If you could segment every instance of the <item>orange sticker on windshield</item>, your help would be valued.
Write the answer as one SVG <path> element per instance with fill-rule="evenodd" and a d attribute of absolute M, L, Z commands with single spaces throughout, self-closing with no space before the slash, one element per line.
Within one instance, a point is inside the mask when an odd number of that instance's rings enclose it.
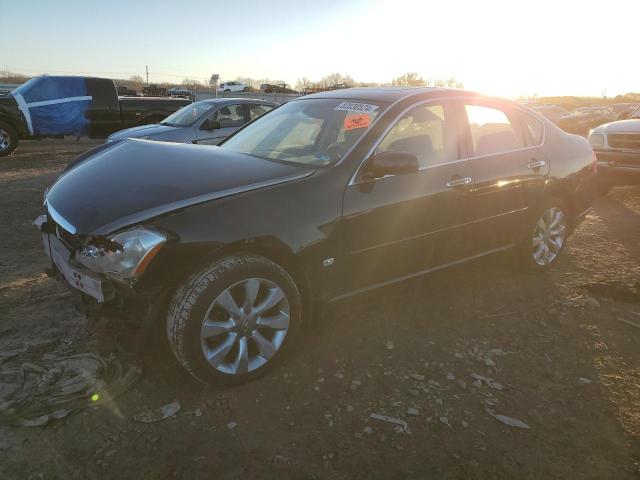
<path fill-rule="evenodd" d="M 345 117 L 343 126 L 344 130 L 348 130 L 368 127 L 370 123 L 370 116 L 367 114 L 352 114 Z"/>

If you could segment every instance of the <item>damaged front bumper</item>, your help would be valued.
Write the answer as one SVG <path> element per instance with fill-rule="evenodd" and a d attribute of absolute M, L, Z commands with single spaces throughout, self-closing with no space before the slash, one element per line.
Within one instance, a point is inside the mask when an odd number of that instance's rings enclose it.
<path fill-rule="evenodd" d="M 51 276 L 61 276 L 69 286 L 93 298 L 99 303 L 103 303 L 114 298 L 116 292 L 112 282 L 93 272 L 77 262 L 72 257 L 73 251 L 60 236 L 57 226 L 48 222 L 47 215 L 41 215 L 33 222 L 41 231 L 44 249 L 51 261 Z"/>

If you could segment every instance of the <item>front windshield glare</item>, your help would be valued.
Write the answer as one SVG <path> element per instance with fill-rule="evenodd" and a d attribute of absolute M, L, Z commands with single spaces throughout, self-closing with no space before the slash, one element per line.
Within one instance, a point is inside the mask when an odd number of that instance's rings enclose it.
<path fill-rule="evenodd" d="M 179 127 L 191 126 L 195 121 L 212 108 L 211 104 L 204 102 L 197 102 L 186 106 L 170 115 L 161 122 L 162 125 L 165 125 Z"/>
<path fill-rule="evenodd" d="M 226 141 L 222 147 L 233 151 L 267 159 L 280 160 L 316 166 L 326 166 L 338 162 L 368 129 L 383 108 L 383 104 L 366 101 L 348 101 L 337 99 L 304 99 L 290 102 L 264 115 Z"/>

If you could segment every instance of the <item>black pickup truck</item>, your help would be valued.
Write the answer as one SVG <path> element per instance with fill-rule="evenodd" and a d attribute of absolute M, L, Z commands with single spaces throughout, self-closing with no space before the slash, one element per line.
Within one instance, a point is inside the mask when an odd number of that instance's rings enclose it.
<path fill-rule="evenodd" d="M 119 97 L 113 80 L 100 78 L 61 76 L 40 76 L 32 79 L 5 95 L 0 95 L 0 157 L 8 155 L 16 149 L 20 139 L 34 139 L 67 135 L 86 135 L 92 138 L 103 138 L 116 131 L 135 126 L 157 123 L 163 119 L 191 102 L 187 99 L 142 97 Z"/>

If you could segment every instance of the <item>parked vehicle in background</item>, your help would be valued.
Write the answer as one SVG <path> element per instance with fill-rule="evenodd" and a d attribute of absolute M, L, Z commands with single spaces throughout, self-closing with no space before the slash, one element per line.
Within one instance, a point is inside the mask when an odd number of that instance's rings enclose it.
<path fill-rule="evenodd" d="M 49 136 L 76 135 L 86 135 L 92 138 L 104 138 L 115 131 L 132 126 L 156 123 L 191 102 L 189 100 L 164 98 L 120 97 L 112 80 L 100 78 L 82 77 L 40 76 L 31 79 L 5 96 L 0 96 L 0 157 L 8 155 L 17 148 L 20 139 L 36 139 Z"/>
<path fill-rule="evenodd" d="M 625 108 L 618 108 L 618 110 L 615 109 L 616 105 L 614 105 L 614 110 L 617 115 L 616 120 L 622 120 L 626 119 L 633 118 L 640 105 L 636 104 L 618 104 L 621 105 L 625 105 Z"/>
<path fill-rule="evenodd" d="M 578 134 L 586 134 L 591 129 L 608 122 L 615 120 L 615 116 L 611 108 L 605 107 L 580 107 L 569 114 L 562 117 L 556 122 L 558 126 L 567 132 Z"/>
<path fill-rule="evenodd" d="M 266 93 L 274 93 L 293 94 L 300 93 L 297 91 L 292 89 L 288 84 L 283 83 L 281 84 L 261 84 L 260 89 Z"/>
<path fill-rule="evenodd" d="M 622 185 L 640 185 L 640 110 L 636 110 L 635 118 L 608 123 L 597 127 L 590 132 L 589 141 L 593 148 L 598 160 L 598 184 L 601 195 L 607 194 L 613 186 Z"/>
<path fill-rule="evenodd" d="M 199 101 L 184 107 L 157 124 L 133 127 L 114 133 L 107 138 L 107 142 L 119 141 L 129 138 L 145 139 L 157 141 L 216 145 L 234 132 L 243 125 L 277 106 L 277 104 L 255 99 L 244 99 L 221 98 Z"/>
<path fill-rule="evenodd" d="M 343 90 L 294 99 L 242 128 L 216 148 L 134 140 L 102 146 L 81 156 L 58 178 L 45 195 L 46 214 L 38 218 L 44 244 L 58 273 L 89 300 L 111 303 L 136 322 L 149 315 L 167 336 L 174 354 L 186 370 L 201 381 L 243 382 L 266 372 L 294 341 L 300 324 L 316 302 L 334 301 L 493 253 L 514 249 L 524 266 L 543 271 L 556 262 L 575 226 L 581 221 L 592 205 L 595 161 L 587 139 L 566 133 L 533 111 L 514 103 L 459 90 L 399 87 Z"/>
<path fill-rule="evenodd" d="M 551 121 L 556 124 L 564 116 L 569 115 L 569 112 L 565 109 L 559 106 L 555 105 L 536 105 L 531 107 L 538 113 Z"/>
<path fill-rule="evenodd" d="M 192 93 L 189 89 L 182 87 L 172 87 L 167 92 L 168 96 L 172 97 L 181 98 L 191 98 L 192 94 Z"/>
<path fill-rule="evenodd" d="M 219 83 L 218 90 L 225 92 L 230 92 L 249 91 L 250 89 L 249 85 L 241 82 L 235 81 L 231 81 L 227 82 Z"/>
<path fill-rule="evenodd" d="M 138 92 L 134 90 L 132 90 L 125 86 L 119 85 L 117 85 L 116 88 L 118 96 L 139 96 Z"/>
<path fill-rule="evenodd" d="M 143 96 L 163 97 L 167 96 L 167 89 L 154 84 L 147 85 L 142 88 L 142 92 Z"/>

